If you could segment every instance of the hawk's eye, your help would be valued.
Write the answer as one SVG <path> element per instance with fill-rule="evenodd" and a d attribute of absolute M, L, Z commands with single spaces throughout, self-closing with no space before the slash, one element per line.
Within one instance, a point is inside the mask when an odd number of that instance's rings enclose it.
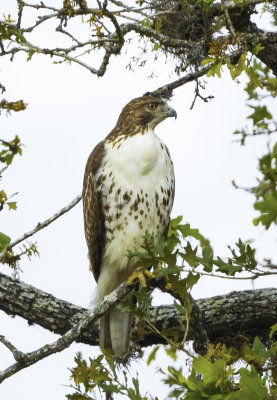
<path fill-rule="evenodd" d="M 156 104 L 154 103 L 149 103 L 148 106 L 149 109 L 153 111 L 154 110 L 156 109 Z"/>

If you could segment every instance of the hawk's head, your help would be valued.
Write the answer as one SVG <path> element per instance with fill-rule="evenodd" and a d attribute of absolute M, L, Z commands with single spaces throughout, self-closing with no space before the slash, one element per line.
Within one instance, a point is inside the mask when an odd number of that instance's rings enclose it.
<path fill-rule="evenodd" d="M 134 131 L 134 129 L 138 131 L 152 130 L 161 122 L 165 119 L 169 117 L 177 117 L 176 111 L 172 108 L 164 101 L 159 98 L 152 96 L 142 96 L 144 97 L 135 98 L 124 107 L 118 119 L 117 126 L 122 131 L 127 131 L 128 129 L 130 134 L 130 130 Z"/>

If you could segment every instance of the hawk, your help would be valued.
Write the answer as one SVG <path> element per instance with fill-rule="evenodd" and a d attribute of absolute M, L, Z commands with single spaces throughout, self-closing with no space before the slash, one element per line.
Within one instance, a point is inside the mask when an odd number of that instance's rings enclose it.
<path fill-rule="evenodd" d="M 167 233 L 174 196 L 174 188 L 175 184 L 173 164 L 168 150 L 164 143 L 155 135 L 154 128 L 167 117 L 177 117 L 176 111 L 159 98 L 152 96 L 145 96 L 134 99 L 123 108 L 115 127 L 106 138 L 95 147 L 88 159 L 85 171 L 83 187 L 83 203 L 85 234 L 89 252 L 90 268 L 97 282 L 97 294 L 95 302 L 99 302 L 129 277 L 137 265 L 135 260 L 130 262 L 127 256 L 127 251 L 140 247 L 146 230 L 153 236 L 154 240 Z M 128 353 L 132 316 L 115 308 L 100 319 L 100 346 L 102 350 L 111 349 L 118 360 L 124 360 Z"/>

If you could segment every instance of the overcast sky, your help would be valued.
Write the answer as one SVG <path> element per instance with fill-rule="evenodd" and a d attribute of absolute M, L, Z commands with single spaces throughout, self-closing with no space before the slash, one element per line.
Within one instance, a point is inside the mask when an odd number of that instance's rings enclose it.
<path fill-rule="evenodd" d="M 50 58 L 34 55 L 32 62 L 26 62 L 26 55 L 18 55 L 12 63 L 7 59 L 0 59 L 1 83 L 6 86 L 5 97 L 9 100 L 23 99 L 29 104 L 26 111 L 8 116 L 2 113 L 0 121 L 1 139 L 11 140 L 17 133 L 24 144 L 23 156 L 16 159 L 1 181 L 2 186 L 8 194 L 17 192 L 18 210 L 0 212 L 0 230 L 14 239 L 32 228 L 67 204 L 81 192 L 84 169 L 89 154 L 97 143 L 105 137 L 114 126 L 123 106 L 129 101 L 174 79 L 169 73 L 172 69 L 172 64 L 165 65 L 163 61 L 129 72 L 126 68 L 131 54 L 112 59 L 107 74 L 100 80 L 79 66 L 66 64 L 54 65 Z M 263 137 L 247 141 L 245 148 L 234 142 L 233 131 L 245 125 L 245 117 L 251 113 L 245 106 L 246 97 L 241 85 L 232 81 L 225 73 L 223 79 L 207 78 L 206 95 L 216 96 L 209 104 L 197 100 L 195 107 L 190 111 L 194 93 L 194 84 L 189 84 L 176 90 L 170 105 L 178 112 L 178 120 L 168 119 L 156 128 L 156 132 L 168 146 L 175 166 L 176 182 L 176 193 L 172 216 L 183 215 L 185 221 L 209 238 L 218 256 L 227 256 L 229 251 L 226 245 L 233 245 L 239 237 L 243 240 L 255 239 L 259 257 L 275 257 L 276 242 L 273 230 L 268 232 L 253 226 L 252 219 L 257 215 L 252 206 L 254 197 L 244 192 L 235 190 L 231 183 L 232 179 L 241 186 L 254 186 L 257 175 L 257 157 L 266 152 L 266 142 Z M 92 275 L 88 270 L 87 250 L 83 230 L 82 207 L 79 203 L 74 209 L 31 239 L 37 242 L 41 257 L 20 263 L 23 272 L 20 279 L 60 298 L 86 307 L 95 284 Z M 62 385 L 69 385 L 69 368 L 74 365 L 73 358 L 76 351 L 82 351 L 85 358 L 98 354 L 98 349 L 88 346 L 75 344 L 61 354 L 52 356 L 6 380 L 0 387 L 0 399 L 62 399 L 70 390 Z M 27 322 L 17 317 L 12 319 L 0 311 L 0 333 L 4 335 L 22 351 L 30 351 L 55 340 L 57 336 L 37 326 L 28 327 Z M 213 296 L 236 290 L 276 286 L 276 280 L 264 279 L 255 282 L 222 280 L 207 278 L 202 278 L 191 294 L 196 298 Z M 143 389 L 162 399 L 167 397 L 161 384 L 153 385 L 161 378 L 156 372 L 156 367 L 167 363 L 161 350 L 158 361 L 147 368 L 139 361 L 130 368 L 134 375 L 139 370 Z M 0 369 L 6 368 L 13 360 L 6 348 L 0 344 Z M 155 305 L 169 300 L 166 295 L 156 294 Z M 91 54 L 91 64 L 100 60 Z M 1 271 L 10 275 L 9 269 L 2 266 Z M 153 70 L 157 78 L 147 79 Z M 42 38 L 46 38 L 47 32 L 41 32 Z M 272 103 L 271 112 L 277 106 Z"/>

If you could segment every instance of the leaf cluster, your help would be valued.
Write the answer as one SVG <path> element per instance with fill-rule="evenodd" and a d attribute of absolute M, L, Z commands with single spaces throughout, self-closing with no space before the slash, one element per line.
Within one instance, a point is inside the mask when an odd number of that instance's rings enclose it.
<path fill-rule="evenodd" d="M 163 338 L 165 342 L 170 345 L 167 351 L 174 355 L 178 349 L 182 349 L 186 340 L 190 321 L 190 316 L 195 305 L 190 293 L 191 289 L 196 285 L 202 275 L 214 274 L 222 278 L 226 276 L 236 279 L 237 275 L 243 272 L 247 274 L 249 279 L 254 279 L 269 273 L 257 267 L 257 261 L 255 255 L 255 250 L 248 241 L 243 242 L 240 238 L 234 247 L 228 246 L 231 255 L 226 258 L 215 255 L 209 241 L 197 229 L 191 228 L 190 224 L 182 224 L 182 217 L 177 217 L 170 222 L 167 238 L 161 237 L 155 244 L 153 237 L 146 232 L 143 241 L 142 250 L 129 251 L 128 255 L 130 259 L 136 258 L 140 266 L 128 281 L 133 284 L 137 279 L 138 285 L 133 293 L 136 298 L 136 303 L 127 299 L 118 306 L 122 311 L 130 312 L 146 323 L 137 335 L 143 338 L 149 329 Z M 170 328 L 170 323 L 165 319 L 162 325 L 157 328 L 158 315 L 150 317 L 150 308 L 152 297 L 150 288 L 157 287 L 173 296 L 175 300 L 174 305 L 180 318 L 180 330 Z M 182 337 L 179 332 L 185 332 Z M 201 337 L 201 343 L 205 337 Z"/>
<path fill-rule="evenodd" d="M 244 145 L 247 137 L 252 137 L 262 135 L 267 135 L 268 137 L 277 132 L 277 123 L 273 118 L 272 114 L 264 103 L 265 99 L 269 97 L 274 98 L 277 94 L 277 79 L 272 73 L 269 67 L 258 61 L 256 57 L 263 49 L 259 42 L 253 49 L 251 57 L 244 51 L 235 62 L 226 56 L 226 43 L 221 46 L 217 43 L 211 43 L 209 53 L 209 57 L 202 61 L 202 65 L 210 65 L 210 69 L 206 76 L 212 76 L 216 75 L 220 78 L 222 65 L 226 63 L 232 79 L 237 79 L 243 72 L 247 79 L 245 90 L 248 96 L 248 106 L 251 110 L 251 114 L 247 117 L 251 122 L 251 126 L 235 131 L 234 135 L 241 135 L 240 144 Z M 269 144 L 269 149 L 268 153 L 259 159 L 259 169 L 261 176 L 258 180 L 258 185 L 247 190 L 254 193 L 256 197 L 254 204 L 254 208 L 261 214 L 253 220 L 254 225 L 262 224 L 267 230 L 273 224 L 277 224 L 277 144 L 275 139 L 274 144 Z"/>
<path fill-rule="evenodd" d="M 261 213 L 253 222 L 257 226 L 260 222 L 267 230 L 273 223 L 277 225 L 277 143 L 275 143 L 273 149 L 259 160 L 259 169 L 262 175 L 262 179 L 259 180 L 259 184 L 254 190 L 257 200 L 254 204 L 254 208 Z"/>
<path fill-rule="evenodd" d="M 1 145 L 0 152 L 0 163 L 4 165 L 3 166 L 0 171 L 0 177 L 1 179 L 1 175 L 6 168 L 11 164 L 13 160 L 15 155 L 20 154 L 18 155 L 22 155 L 22 144 L 20 141 L 19 137 L 16 135 L 14 139 L 10 141 L 0 140 Z"/>
<path fill-rule="evenodd" d="M 0 152 L 0 163 L 4 166 L 0 168 L 0 180 L 2 174 L 9 166 L 13 162 L 14 156 L 18 154 L 22 156 L 22 145 L 18 136 L 14 136 L 16 137 L 11 141 L 0 140 L 1 145 Z M 14 201 L 10 201 L 10 199 L 13 195 L 9 197 L 3 189 L 0 192 L 0 212 L 3 211 L 5 205 L 7 205 L 10 210 L 17 210 L 17 203 Z M 5 257 L 1 257 L 1 262 L 9 264 L 11 267 L 15 268 L 16 264 L 20 257 L 14 255 L 12 251 L 6 252 Z M 12 239 L 4 233 L 0 232 L 0 253 L 2 253 L 9 244 Z"/>
<path fill-rule="evenodd" d="M 119 394 L 131 400 L 147 400 L 147 397 L 140 394 L 139 382 L 138 378 L 132 378 L 130 383 L 128 381 L 127 372 L 123 370 L 121 379 L 116 370 L 115 362 L 112 355 L 108 354 L 99 356 L 93 359 L 89 357 L 89 361 L 84 360 L 80 352 L 75 357 L 76 366 L 71 369 L 71 378 L 75 384 L 70 387 L 75 390 L 75 393 L 66 395 L 68 400 L 84 400 L 91 399 L 90 394 L 96 390 L 108 395 L 115 394 Z"/>
<path fill-rule="evenodd" d="M 15 102 L 8 102 L 7 100 L 3 99 L 0 103 L 0 114 L 2 110 L 6 110 L 8 112 L 13 111 L 17 112 L 25 110 L 27 106 L 22 99 Z"/>
<path fill-rule="evenodd" d="M 119 306 L 126 312 L 131 312 L 146 322 L 144 329 L 152 329 L 164 339 L 167 344 L 165 348 L 166 354 L 175 362 L 178 356 L 187 357 L 191 366 L 190 371 L 184 374 L 182 369 L 177 369 L 173 366 L 169 366 L 164 382 L 170 391 L 168 398 L 189 400 L 204 399 L 216 400 L 269 399 L 269 389 L 273 394 L 277 386 L 274 361 L 276 356 L 277 346 L 274 341 L 268 349 L 257 336 L 252 344 L 248 343 L 247 338 L 240 349 L 219 344 L 215 345 L 210 345 L 205 356 L 183 351 L 183 346 L 186 339 L 186 334 L 182 341 L 178 332 L 174 332 L 168 328 L 166 320 L 159 331 L 150 320 L 149 312 L 143 308 L 150 306 L 151 298 L 148 287 L 144 285 L 138 272 L 133 278 L 138 280 L 138 287 L 133 291 L 137 299 L 137 305 L 133 302 L 127 301 Z M 234 249 L 230 247 L 231 256 L 226 260 L 220 257 L 215 257 L 213 250 L 208 240 L 196 229 L 191 228 L 190 224 L 182 224 L 182 216 L 171 220 L 167 238 L 160 238 L 156 244 L 152 236 L 146 232 L 141 250 L 130 251 L 128 255 L 130 259 L 137 258 L 142 266 L 140 273 L 146 272 L 145 279 L 147 283 L 154 280 L 163 282 L 163 289 L 174 296 L 179 302 L 175 302 L 178 313 L 185 316 L 182 331 L 187 331 L 189 323 L 189 316 L 193 305 L 188 293 L 201 277 L 201 270 L 210 273 L 214 269 L 224 275 L 232 275 L 244 271 L 255 271 L 256 266 L 255 251 L 250 245 L 239 240 Z M 120 395 L 133 400 L 151 399 L 151 397 L 140 394 L 138 379 L 128 380 L 126 371 L 123 369 L 121 376 L 117 375 L 113 357 L 109 352 L 87 362 L 79 354 L 75 359 L 76 366 L 71 371 L 71 378 L 74 382 L 73 388 L 75 393 L 67 395 L 68 399 L 79 400 L 90 399 L 91 393 L 95 390 L 111 395 Z M 149 356 L 147 362 L 148 366 L 155 361 L 160 346 L 155 346 Z M 272 327 L 270 335 L 272 340 L 277 330 L 277 324 Z M 149 271 L 152 266 L 153 272 Z"/>
<path fill-rule="evenodd" d="M 273 134 L 277 132 L 277 121 L 273 119 L 273 114 L 269 111 L 265 103 L 265 99 L 269 97 L 274 98 L 277 94 L 277 78 L 273 76 L 269 68 L 263 64 L 259 62 L 254 58 L 244 69 L 248 79 L 245 90 L 248 95 L 248 106 L 251 110 L 251 114 L 247 118 L 252 122 L 251 126 L 234 132 L 237 135 L 241 135 L 241 144 L 244 145 L 247 137 L 252 137 L 261 135 L 265 135 L 269 138 L 273 138 Z M 262 224 L 267 230 L 273 224 L 277 224 L 277 147 L 276 138 L 268 143 L 268 153 L 260 157 L 259 162 L 259 167 L 260 177 L 257 179 L 258 185 L 247 190 L 254 194 L 256 198 L 254 205 L 255 210 L 259 211 L 259 216 L 253 220 L 254 225 Z M 257 46 L 257 52 L 261 51 L 261 48 Z"/>
<path fill-rule="evenodd" d="M 191 228 L 190 224 L 181 224 L 182 217 L 180 216 L 171 220 L 169 227 L 167 238 L 161 237 L 155 245 L 152 237 L 147 232 L 144 238 L 142 248 L 144 252 L 136 250 L 127 254 L 129 258 L 135 257 L 139 258 L 140 262 L 146 269 L 154 265 L 156 278 L 167 277 L 170 286 L 172 276 L 182 281 L 182 291 L 186 291 L 190 290 L 200 277 L 203 272 L 211 273 L 215 271 L 229 276 L 233 276 L 237 273 L 250 271 L 254 272 L 257 266 L 257 262 L 255 258 L 255 250 L 248 241 L 244 242 L 239 238 L 234 248 L 228 246 L 231 254 L 228 258 L 215 256 L 213 249 L 209 241 L 200 233 L 198 229 Z M 174 279 L 173 285 L 176 289 L 176 282 Z M 184 272 L 188 274 L 184 279 L 183 275 Z M 180 297 L 183 294 L 179 293 Z"/>
<path fill-rule="evenodd" d="M 162 380 L 169 393 L 166 398 L 178 400 L 263 400 L 274 399 L 277 393 L 277 366 L 276 362 L 277 348 L 277 342 L 271 342 L 270 348 L 266 348 L 257 336 L 252 345 L 246 343 L 240 350 L 220 344 L 210 345 L 206 355 L 190 355 L 190 368 L 185 370 L 169 365 L 166 372 L 159 370 L 162 375 Z M 89 358 L 88 362 L 83 359 L 80 353 L 74 359 L 76 366 L 71 369 L 71 378 L 75 384 L 70 386 L 75 392 L 66 396 L 70 400 L 82 400 L 95 398 L 95 389 L 112 397 L 119 394 L 123 398 L 134 400 L 141 400 L 154 399 L 150 394 L 144 395 L 140 393 L 138 377 L 129 379 L 124 368 L 120 374 L 117 373 L 113 357 L 109 354 L 99 356 L 93 359 Z M 147 366 L 154 362 L 160 346 L 155 346 L 148 358 Z M 165 353 L 176 362 L 176 351 L 173 355 L 169 347 Z M 277 323 L 272 327 L 271 336 L 277 331 Z M 179 353 L 179 358 L 182 356 L 184 362 L 188 363 L 183 353 Z"/>
<path fill-rule="evenodd" d="M 10 15 L 3 20 L 4 21 L 0 21 L 0 41 L 2 42 L 7 40 L 12 41 L 14 41 L 19 44 L 22 44 L 26 43 L 26 40 L 20 29 L 13 23 L 16 22 L 12 20 Z"/>
<path fill-rule="evenodd" d="M 237 135 L 241 135 L 241 140 L 240 138 L 241 145 L 244 145 L 247 137 L 250 137 L 262 135 L 271 135 L 277 131 L 276 126 L 276 122 L 274 121 L 272 113 L 268 111 L 267 105 L 263 103 L 265 99 L 270 97 L 274 98 L 277 94 L 277 78 L 273 76 L 271 70 L 266 66 L 252 57 L 248 61 L 244 69 L 246 73 L 247 79 L 245 90 L 248 96 L 248 106 L 252 112 L 247 118 L 253 122 L 250 127 L 243 128 L 234 132 Z M 261 51 L 259 47 L 256 52 Z"/>
<path fill-rule="evenodd" d="M 0 232 L 0 263 L 6 264 L 12 268 L 15 273 L 17 273 L 19 268 L 18 263 L 22 256 L 26 256 L 30 259 L 33 255 L 39 255 L 37 247 L 34 243 L 29 243 L 25 244 L 15 253 L 9 246 L 11 242 L 11 238 L 3 232 Z M 17 134 L 12 140 L 8 141 L 0 139 L 0 180 L 2 175 L 12 163 L 16 155 L 22 155 L 22 144 Z M 17 202 L 10 199 L 18 193 L 8 196 L 4 189 L 0 189 L 0 212 L 3 211 L 5 206 L 8 206 L 9 210 L 17 210 Z M 2 109 L 17 111 L 25 110 L 26 105 L 22 100 L 15 102 L 8 102 L 5 100 L 0 101 L 0 114 Z M 11 23 L 10 16 L 5 23 Z M 0 25 L 0 35 L 3 34 L 3 28 L 1 31 L 1 23 Z M 1 84 L 2 92 L 6 90 Z M 13 30 L 9 32 L 12 35 Z M 9 34 L 5 31 L 7 35 Z"/>
<path fill-rule="evenodd" d="M 31 242 L 24 243 L 17 251 L 16 253 L 9 247 L 10 241 L 11 243 L 11 238 L 4 233 L 0 232 L 0 252 L 1 254 L 0 263 L 5 264 L 12 268 L 14 273 L 17 274 L 19 271 L 19 262 L 22 256 L 27 256 L 30 261 L 33 256 L 39 256 L 39 252 L 36 244 Z"/>
<path fill-rule="evenodd" d="M 164 382 L 172 388 L 169 398 L 175 399 L 194 400 L 206 399 L 213 400 L 265 400 L 271 398 L 273 399 L 276 394 L 277 384 L 275 372 L 276 348 L 277 343 L 275 341 L 271 347 L 267 349 L 257 336 L 252 346 L 245 344 L 240 351 L 233 348 L 228 348 L 224 345 L 218 344 L 215 346 L 210 344 L 208 352 L 205 357 L 201 356 L 194 357 L 192 363 L 191 372 L 187 377 L 183 374 L 182 369 L 177 370 L 176 368 L 168 367 L 168 375 Z"/>

